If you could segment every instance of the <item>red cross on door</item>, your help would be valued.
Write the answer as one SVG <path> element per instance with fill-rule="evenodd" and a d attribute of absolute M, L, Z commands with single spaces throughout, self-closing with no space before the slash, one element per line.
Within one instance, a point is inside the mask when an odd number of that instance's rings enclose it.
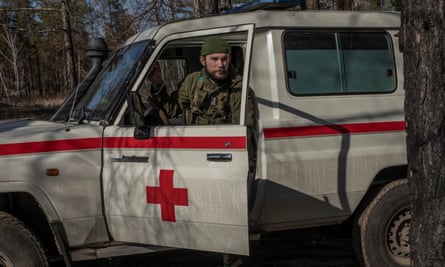
<path fill-rule="evenodd" d="M 169 221 L 174 222 L 176 221 L 175 214 L 175 205 L 188 206 L 188 190 L 184 188 L 173 188 L 173 178 L 174 170 L 160 170 L 159 181 L 159 187 L 148 186 L 146 187 L 147 197 L 147 203 L 154 204 L 160 204 L 161 208 L 161 215 L 163 221 Z"/>

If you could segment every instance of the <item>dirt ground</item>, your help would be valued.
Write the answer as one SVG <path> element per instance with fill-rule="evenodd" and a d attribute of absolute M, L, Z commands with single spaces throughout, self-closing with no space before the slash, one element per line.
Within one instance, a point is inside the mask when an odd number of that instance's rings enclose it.
<path fill-rule="evenodd" d="M 321 229 L 316 229 L 289 231 L 267 234 L 262 237 L 260 241 L 253 241 L 251 245 L 251 255 L 240 259 L 242 263 L 239 267 L 358 267 L 359 265 L 355 259 L 351 243 L 350 235 L 344 234 L 339 234 L 338 230 L 334 227 L 326 227 Z M 183 250 L 167 252 L 136 257 L 125 257 L 113 260 L 109 259 L 98 262 L 82 262 L 76 263 L 74 267 L 90 267 L 94 266 L 109 267 L 193 267 L 207 267 L 224 266 L 222 255 L 217 254 Z"/>

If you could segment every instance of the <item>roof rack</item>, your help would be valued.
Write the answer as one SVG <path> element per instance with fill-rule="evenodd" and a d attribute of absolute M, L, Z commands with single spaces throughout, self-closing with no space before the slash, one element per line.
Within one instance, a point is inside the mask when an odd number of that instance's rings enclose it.
<path fill-rule="evenodd" d="M 244 4 L 226 11 L 222 14 L 231 14 L 236 13 L 247 12 L 256 10 L 275 9 L 286 9 L 296 7 L 300 5 L 301 4 L 301 0 L 254 0 L 252 1 Z"/>

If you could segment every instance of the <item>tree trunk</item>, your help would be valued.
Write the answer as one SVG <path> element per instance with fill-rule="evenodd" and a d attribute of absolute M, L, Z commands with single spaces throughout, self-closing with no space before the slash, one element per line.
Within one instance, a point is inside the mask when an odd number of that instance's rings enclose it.
<path fill-rule="evenodd" d="M 68 9 L 68 5 L 67 1 L 61 1 L 61 9 L 63 25 L 64 35 L 64 45 L 66 60 L 66 70 L 67 76 L 66 87 L 66 91 L 71 92 L 77 84 L 77 77 L 75 65 L 74 50 L 73 44 L 73 40 L 69 14 Z"/>
<path fill-rule="evenodd" d="M 300 5 L 303 10 L 318 10 L 319 8 L 319 0 L 302 0 Z"/>
<path fill-rule="evenodd" d="M 4 35 L 0 36 L 6 44 L 9 49 L 10 55 L 9 55 L 4 51 L 0 50 L 0 55 L 8 62 L 12 65 L 13 69 L 14 77 L 15 93 L 18 97 L 20 93 L 20 81 L 18 64 L 19 56 L 19 50 L 20 50 L 17 45 L 17 35 L 15 29 L 10 29 L 6 27 L 4 29 Z"/>
<path fill-rule="evenodd" d="M 352 10 L 351 0 L 336 0 L 337 8 L 339 10 Z"/>
<path fill-rule="evenodd" d="M 434 267 L 445 266 L 445 120 L 445 69 L 444 65 L 445 59 L 445 14 L 444 0 L 425 0 L 420 2 L 416 0 L 405 0 L 402 6 L 402 19 L 401 40 L 404 56 L 404 70 L 406 97 L 405 103 L 407 132 L 408 160 L 408 173 L 410 192 L 412 200 L 412 217 L 410 231 L 410 238 L 412 266 L 421 267 Z"/>
<path fill-rule="evenodd" d="M 205 1 L 200 1 L 201 17 L 206 16 L 214 15 L 218 14 L 218 0 L 207 0 Z"/>
<path fill-rule="evenodd" d="M 220 0 L 220 11 L 223 11 L 228 10 L 232 8 L 232 1 L 230 0 Z"/>
<path fill-rule="evenodd" d="M 201 17 L 201 9 L 200 0 L 193 0 L 193 7 L 194 13 L 193 11 L 194 17 Z"/>
<path fill-rule="evenodd" d="M 11 104 L 10 98 L 9 96 L 8 89 L 3 78 L 3 73 L 1 69 L 0 70 L 0 80 L 1 84 L 4 89 L 5 95 L 7 100 L 7 104 Z"/>

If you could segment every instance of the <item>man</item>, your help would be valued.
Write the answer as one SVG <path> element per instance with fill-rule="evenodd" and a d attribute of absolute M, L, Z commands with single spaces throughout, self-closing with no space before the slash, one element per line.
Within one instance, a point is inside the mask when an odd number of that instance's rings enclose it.
<path fill-rule="evenodd" d="M 202 66 L 201 71 L 195 72 L 190 74 L 186 77 L 177 93 L 170 96 L 176 98 L 176 105 L 172 105 L 172 99 L 165 99 L 165 86 L 153 91 L 152 96 L 157 99 L 170 117 L 176 115 L 181 111 L 185 111 L 186 119 L 186 124 L 209 124 L 232 123 L 239 123 L 240 118 L 240 114 L 242 83 L 242 77 L 236 74 L 231 64 L 231 51 L 230 47 L 226 41 L 220 37 L 214 36 L 206 39 L 201 48 L 199 60 Z M 164 103 L 168 103 L 167 107 Z"/>

